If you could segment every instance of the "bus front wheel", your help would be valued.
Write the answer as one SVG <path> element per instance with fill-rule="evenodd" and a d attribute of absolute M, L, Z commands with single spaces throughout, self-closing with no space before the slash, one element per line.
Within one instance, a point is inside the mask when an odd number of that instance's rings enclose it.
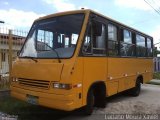
<path fill-rule="evenodd" d="M 93 111 L 95 102 L 95 98 L 93 89 L 92 88 L 88 91 L 87 98 L 87 103 L 85 107 L 84 106 L 84 111 L 83 111 L 85 115 L 91 115 Z"/>

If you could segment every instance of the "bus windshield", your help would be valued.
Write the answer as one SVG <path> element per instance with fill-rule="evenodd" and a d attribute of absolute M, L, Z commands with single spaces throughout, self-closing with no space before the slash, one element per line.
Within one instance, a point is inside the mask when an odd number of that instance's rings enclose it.
<path fill-rule="evenodd" d="M 27 57 L 42 58 L 68 58 L 72 57 L 73 54 L 76 47 L 77 41 L 80 34 L 81 29 L 84 17 L 84 14 L 73 14 L 71 15 L 67 15 L 54 17 L 38 21 L 36 21 L 33 25 L 31 29 L 24 45 L 20 53 L 19 57 L 23 57 L 23 58 Z"/>

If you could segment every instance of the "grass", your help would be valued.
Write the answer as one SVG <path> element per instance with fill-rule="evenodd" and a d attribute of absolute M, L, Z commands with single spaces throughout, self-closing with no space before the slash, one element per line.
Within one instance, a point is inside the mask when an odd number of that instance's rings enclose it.
<path fill-rule="evenodd" d="M 153 74 L 153 79 L 157 79 L 160 80 L 160 72 L 157 72 Z"/>
<path fill-rule="evenodd" d="M 10 84 L 9 79 L 8 77 L 2 77 L 0 76 L 1 77 L 0 82 L 0 90 L 5 90 L 10 88 Z"/>
<path fill-rule="evenodd" d="M 10 84 L 5 84 L 1 85 L 0 83 L 0 90 L 8 90 L 10 88 Z"/>
<path fill-rule="evenodd" d="M 19 101 L 15 99 L 10 97 L 5 97 L 7 98 L 1 98 L 0 101 L 0 111 L 10 114 L 18 114 L 19 111 L 17 110 L 23 107 L 29 106 L 28 105 L 28 104 L 21 101 Z"/>
<path fill-rule="evenodd" d="M 16 99 L 11 97 L 8 97 L 4 98 L 0 98 L 0 112 L 6 113 L 10 115 L 18 116 L 18 120 L 48 120 L 52 119 L 57 120 L 62 119 L 71 114 L 73 113 L 69 112 L 66 112 L 53 109 L 51 109 L 43 107 L 32 105 L 22 101 Z"/>
<path fill-rule="evenodd" d="M 153 79 L 160 80 L 160 72 L 157 72 L 153 74 Z M 151 81 L 148 82 L 148 84 L 159 85 L 160 85 L 160 82 L 156 82 L 151 80 Z"/>

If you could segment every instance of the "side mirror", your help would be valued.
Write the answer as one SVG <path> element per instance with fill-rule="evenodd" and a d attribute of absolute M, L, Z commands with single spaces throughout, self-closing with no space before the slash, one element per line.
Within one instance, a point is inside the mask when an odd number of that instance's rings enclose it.
<path fill-rule="evenodd" d="M 94 35 L 97 36 L 101 36 L 102 32 L 102 23 L 95 21 L 93 21 L 92 24 L 92 26 L 94 30 Z"/>

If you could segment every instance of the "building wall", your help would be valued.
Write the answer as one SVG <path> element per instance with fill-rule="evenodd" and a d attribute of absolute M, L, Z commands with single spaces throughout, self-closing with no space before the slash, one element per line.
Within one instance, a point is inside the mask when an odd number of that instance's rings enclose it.
<path fill-rule="evenodd" d="M 0 75 L 5 74 L 9 72 L 9 39 L 8 35 L 4 34 L 6 35 L 0 34 Z M 12 59 L 14 60 L 15 57 L 16 59 L 17 53 L 21 48 L 24 42 L 24 37 L 21 37 L 21 39 L 19 35 L 17 39 L 15 35 L 13 35 L 15 36 L 11 38 L 13 38 L 12 41 Z"/>
<path fill-rule="evenodd" d="M 0 74 L 4 74 L 9 72 L 9 51 L 7 50 L 2 50 L 4 51 L 0 50 Z M 12 57 L 13 59 L 16 58 L 17 52 L 19 51 L 13 51 L 12 53 Z M 5 59 L 4 57 L 5 54 Z M 3 54 L 3 55 L 2 56 L 2 54 Z"/>

